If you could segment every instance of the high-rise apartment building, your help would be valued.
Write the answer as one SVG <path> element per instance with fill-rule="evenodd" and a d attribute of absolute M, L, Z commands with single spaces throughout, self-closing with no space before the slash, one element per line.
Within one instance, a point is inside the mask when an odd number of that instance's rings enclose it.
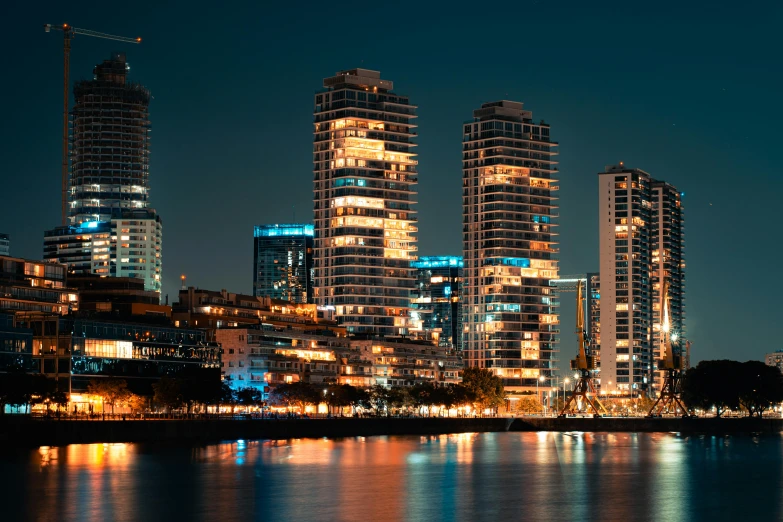
<path fill-rule="evenodd" d="M 313 262 L 314 226 L 309 224 L 273 224 L 254 227 L 254 259 L 253 294 L 257 297 L 267 297 L 305 304 L 313 302 Z"/>
<path fill-rule="evenodd" d="M 502 100 L 484 104 L 463 127 L 463 230 L 464 260 L 463 309 L 464 323 L 463 354 L 466 365 L 488 368 L 503 379 L 508 390 L 535 390 L 537 385 L 547 387 L 553 386 L 558 318 L 557 305 L 550 282 L 558 277 L 557 235 L 555 229 L 557 180 L 556 143 L 550 140 L 550 127 L 543 122 L 534 123 L 532 113 L 523 109 L 523 103 Z"/>
<path fill-rule="evenodd" d="M 407 97 L 393 92 L 393 83 L 380 77 L 379 72 L 362 69 L 354 69 L 339 72 L 323 81 L 324 90 L 315 95 L 314 122 L 315 300 L 318 305 L 335 308 L 337 320 L 351 333 L 358 332 L 386 335 L 408 334 L 410 298 L 416 275 L 409 263 L 416 258 L 416 214 L 415 210 L 417 174 L 414 147 L 416 110 Z"/>
<path fill-rule="evenodd" d="M 417 279 L 413 293 L 411 318 L 412 323 L 410 332 L 412 336 L 435 341 L 440 346 L 447 347 L 458 351 L 462 351 L 462 298 L 463 258 L 455 256 L 424 256 L 410 264 L 416 269 Z"/>
<path fill-rule="evenodd" d="M 9 235 L 4 233 L 0 233 L 0 256 L 10 256 L 10 239 Z"/>
<path fill-rule="evenodd" d="M 656 373 L 656 362 L 661 356 L 660 339 L 663 278 L 669 282 L 672 307 L 671 330 L 676 335 L 674 344 L 684 345 L 684 295 L 683 216 L 680 193 L 669 184 L 655 180 L 645 171 L 621 165 L 609 166 L 599 176 L 600 312 L 600 384 L 602 392 L 632 395 L 639 393 L 656 394 L 660 377 Z"/>
<path fill-rule="evenodd" d="M 665 355 L 661 352 L 662 336 L 661 326 L 663 322 L 662 308 L 665 300 L 662 294 L 664 280 L 668 282 L 670 313 L 669 319 L 672 342 L 675 347 L 684 347 L 686 342 L 685 319 L 685 285 L 684 232 L 684 216 L 681 193 L 672 185 L 663 181 L 651 180 L 652 217 L 651 222 L 651 279 L 653 290 L 653 359 L 656 363 Z M 654 391 L 658 392 L 663 383 L 664 376 L 657 371 L 653 376 Z M 687 350 L 682 350 L 683 358 L 687 358 Z M 686 366 L 690 363 L 686 359 Z"/>
<path fill-rule="evenodd" d="M 94 79 L 77 82 L 74 87 L 75 104 L 71 113 L 70 154 L 70 174 L 68 186 L 68 225 L 45 232 L 44 259 L 67 264 L 70 273 L 94 273 L 106 276 L 143 278 L 147 290 L 161 292 L 162 226 L 160 218 L 149 205 L 149 170 L 150 136 L 149 105 L 151 98 L 150 92 L 140 84 L 128 82 L 128 67 L 124 53 L 114 53 L 111 58 L 94 67 Z"/>

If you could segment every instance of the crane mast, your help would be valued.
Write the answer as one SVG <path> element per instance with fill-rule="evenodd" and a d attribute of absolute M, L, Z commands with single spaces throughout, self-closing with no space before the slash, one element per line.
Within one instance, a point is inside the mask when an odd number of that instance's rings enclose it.
<path fill-rule="evenodd" d="M 69 89 L 71 41 L 76 34 L 136 44 L 141 43 L 141 38 L 128 38 L 74 27 L 67 24 L 58 25 L 44 24 L 44 29 L 47 33 L 53 30 L 62 31 L 64 36 L 64 53 L 63 112 L 62 162 L 61 167 L 61 225 L 67 225 L 67 199 L 68 171 L 68 139 Z"/>
<path fill-rule="evenodd" d="M 573 391 L 560 413 L 560 417 L 564 417 L 570 413 L 578 413 L 583 410 L 591 410 L 595 417 L 608 413 L 598 399 L 593 383 L 592 373 L 597 367 L 595 357 L 589 354 L 589 342 L 585 331 L 584 320 L 584 305 L 585 297 L 582 292 L 582 286 L 580 282 L 577 286 L 577 294 L 576 331 L 578 342 L 578 352 L 576 358 L 571 361 L 571 369 L 577 373 L 577 377 Z"/>
<path fill-rule="evenodd" d="M 669 281 L 665 279 L 663 283 L 662 298 L 661 349 L 662 357 L 658 362 L 658 369 L 664 373 L 664 380 L 660 395 L 649 411 L 648 417 L 660 416 L 666 413 L 678 414 L 678 411 L 687 416 L 687 409 L 680 400 L 680 387 L 684 363 L 681 352 L 675 353 L 673 342 L 678 340 L 677 332 L 672 332 L 671 321 L 671 301 L 669 293 Z M 689 343 L 685 346 L 689 348 Z"/>

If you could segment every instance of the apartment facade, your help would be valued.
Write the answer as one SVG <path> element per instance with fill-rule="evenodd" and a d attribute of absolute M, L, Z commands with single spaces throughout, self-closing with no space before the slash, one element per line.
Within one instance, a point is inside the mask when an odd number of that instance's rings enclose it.
<path fill-rule="evenodd" d="M 253 294 L 258 297 L 269 297 L 304 304 L 313 302 L 313 264 L 314 226 L 309 224 L 273 224 L 254 227 L 254 259 Z"/>
<path fill-rule="evenodd" d="M 647 394 L 654 395 L 660 390 L 661 378 L 657 371 L 657 361 L 661 356 L 661 332 L 664 278 L 669 282 L 672 307 L 671 325 L 675 334 L 675 349 L 685 345 L 684 219 L 680 193 L 670 184 L 655 180 L 645 171 L 620 165 L 607 167 L 599 176 L 600 324 L 599 354 L 601 392 L 625 395 Z"/>
<path fill-rule="evenodd" d="M 410 293 L 414 286 L 415 274 L 409 263 L 416 258 L 416 195 L 417 172 L 414 148 L 416 110 L 407 97 L 394 93 L 392 81 L 381 79 L 380 72 L 361 69 L 353 69 L 339 72 L 323 81 L 324 90 L 315 95 L 314 126 L 315 302 L 322 307 L 334 307 L 337 319 L 350 333 L 368 333 L 384 335 L 405 335 L 409 329 Z"/>
<path fill-rule="evenodd" d="M 557 301 L 549 282 L 558 277 L 557 218 L 556 193 L 557 189 L 556 143 L 550 140 L 550 127 L 542 121 L 535 124 L 531 111 L 524 110 L 522 103 L 504 100 L 483 104 L 463 126 L 463 254 L 464 258 L 463 311 L 464 330 L 463 351 L 466 365 L 487 368 L 502 378 L 507 389 L 523 391 L 535 390 L 538 386 L 551 387 L 554 383 L 557 326 L 558 322 Z"/>
<path fill-rule="evenodd" d="M 152 210 L 121 210 L 115 212 L 112 218 L 107 221 L 84 222 L 76 226 L 57 227 L 44 233 L 43 256 L 46 261 L 66 264 L 69 273 L 77 275 L 95 274 L 104 277 L 128 277 L 142 280 L 146 290 L 160 293 L 162 286 L 162 223 L 159 216 Z"/>
<path fill-rule="evenodd" d="M 675 347 L 684 347 L 687 335 L 685 324 L 685 275 L 684 240 L 684 211 L 682 203 L 682 194 L 672 185 L 663 181 L 652 180 L 651 185 L 652 212 L 651 227 L 651 279 L 653 290 L 653 360 L 657 362 L 665 355 L 661 349 L 664 340 L 662 334 L 663 314 L 662 310 L 666 297 L 662 295 L 664 280 L 668 283 L 669 302 L 670 306 L 669 325 L 672 342 Z M 664 375 L 657 371 L 653 376 L 654 391 L 659 391 L 663 383 Z M 688 355 L 688 350 L 681 350 L 684 360 Z M 686 360 L 686 368 L 690 362 Z"/>

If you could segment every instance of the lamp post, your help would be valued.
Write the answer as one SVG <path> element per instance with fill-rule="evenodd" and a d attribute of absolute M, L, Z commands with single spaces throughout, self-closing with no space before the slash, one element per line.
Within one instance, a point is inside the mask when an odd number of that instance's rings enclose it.
<path fill-rule="evenodd" d="M 566 377 L 563 381 L 563 403 L 565 406 L 565 400 L 566 386 L 570 381 L 570 379 Z"/>
<path fill-rule="evenodd" d="M 539 404 L 542 404 L 541 395 L 540 397 L 539 390 L 539 382 L 542 383 L 544 382 L 545 378 L 542 374 L 538 379 L 537 382 L 537 399 L 539 402 Z"/>

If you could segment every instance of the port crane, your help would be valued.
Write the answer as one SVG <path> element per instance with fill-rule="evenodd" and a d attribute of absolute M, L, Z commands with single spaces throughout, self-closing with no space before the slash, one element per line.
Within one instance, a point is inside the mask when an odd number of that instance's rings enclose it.
<path fill-rule="evenodd" d="M 661 345 L 662 357 L 658 362 L 658 369 L 664 373 L 664 380 L 660 395 L 649 411 L 648 417 L 660 416 L 665 413 L 677 414 L 678 407 L 683 415 L 688 415 L 688 410 L 683 404 L 680 397 L 680 388 L 684 363 L 681 350 L 675 351 L 675 344 L 679 338 L 677 332 L 672 332 L 670 323 L 671 307 L 668 281 L 664 280 L 662 297 L 663 296 L 662 310 L 663 318 L 661 326 Z M 690 345 L 686 343 L 687 348 Z"/>
<path fill-rule="evenodd" d="M 64 101 L 63 122 L 61 180 L 61 217 L 62 225 L 67 225 L 67 195 L 68 173 L 68 120 L 70 61 L 71 41 L 76 34 L 80 35 L 136 44 L 141 43 L 141 37 L 131 38 L 113 35 L 85 29 L 77 28 L 67 24 L 58 25 L 44 24 L 44 29 L 47 33 L 53 30 L 62 31 L 64 36 L 64 72 L 63 95 Z"/>
<path fill-rule="evenodd" d="M 589 354 L 589 341 L 585 331 L 584 318 L 584 305 L 585 297 L 583 296 L 581 283 L 577 283 L 577 293 L 576 332 L 578 339 L 578 352 L 576 358 L 571 361 L 571 369 L 576 372 L 577 376 L 573 391 L 560 413 L 559 417 L 564 417 L 570 413 L 578 413 L 583 407 L 592 411 L 595 418 L 608 413 L 598 399 L 593 382 L 592 372 L 596 370 L 597 366 L 595 356 Z"/>

